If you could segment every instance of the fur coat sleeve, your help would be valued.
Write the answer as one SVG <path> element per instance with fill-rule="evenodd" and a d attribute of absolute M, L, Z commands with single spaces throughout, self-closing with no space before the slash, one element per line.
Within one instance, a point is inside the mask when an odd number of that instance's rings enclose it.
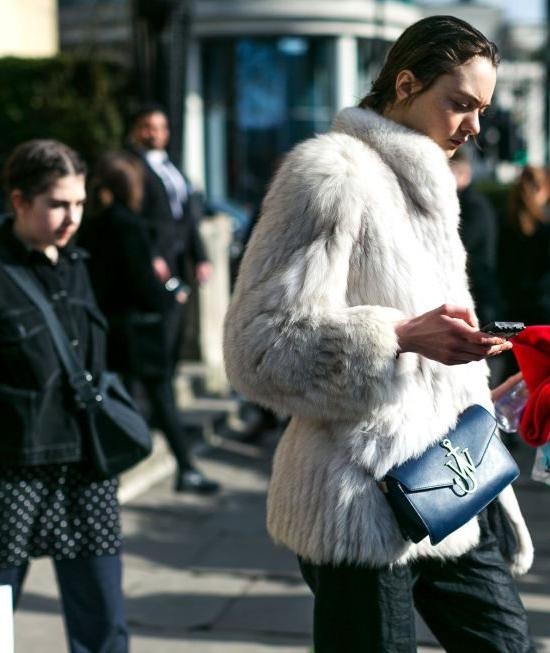
<path fill-rule="evenodd" d="M 374 167 L 369 159 L 376 155 L 344 134 L 331 134 L 308 141 L 297 147 L 283 163 L 265 199 L 261 218 L 254 232 L 242 265 L 233 300 L 226 318 L 225 331 L 225 355 L 228 374 L 234 387 L 254 401 L 280 412 L 309 417 L 362 418 L 370 398 L 381 400 L 389 383 L 394 383 L 397 343 L 394 324 L 405 316 L 397 309 L 380 305 L 351 305 L 347 295 L 350 266 L 358 255 L 365 237 L 363 216 L 369 185 L 376 184 L 378 179 L 357 174 L 361 167 L 366 171 Z"/>

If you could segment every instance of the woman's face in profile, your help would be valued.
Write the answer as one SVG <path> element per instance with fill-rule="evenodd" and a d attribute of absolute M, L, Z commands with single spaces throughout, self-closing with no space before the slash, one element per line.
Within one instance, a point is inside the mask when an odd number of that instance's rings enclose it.
<path fill-rule="evenodd" d="M 24 239 L 27 244 L 37 249 L 44 250 L 51 246 L 64 247 L 76 232 L 81 222 L 86 195 L 84 176 L 70 174 L 55 180 L 48 190 L 35 196 L 29 200 L 24 199 L 18 190 L 12 192 L 12 201 L 15 211 L 18 232 Z"/>
<path fill-rule="evenodd" d="M 464 64 L 456 67 L 451 73 L 440 76 L 428 90 L 415 96 L 413 94 L 421 88 L 421 83 L 413 77 L 413 82 L 402 87 L 403 95 L 399 97 L 399 84 L 400 76 L 410 71 L 403 71 L 399 74 L 396 84 L 397 98 L 407 100 L 407 92 L 413 91 L 409 102 L 403 102 L 399 111 L 401 123 L 432 138 L 445 152 L 449 158 L 472 136 L 477 135 L 480 130 L 479 119 L 490 105 L 496 81 L 496 69 L 489 59 L 481 57 L 474 57 Z"/>
<path fill-rule="evenodd" d="M 550 183 L 546 171 L 541 167 L 534 176 L 534 178 L 531 182 L 524 185 L 523 192 L 525 197 L 530 199 L 539 207 L 543 207 L 548 203 L 550 196 Z"/>

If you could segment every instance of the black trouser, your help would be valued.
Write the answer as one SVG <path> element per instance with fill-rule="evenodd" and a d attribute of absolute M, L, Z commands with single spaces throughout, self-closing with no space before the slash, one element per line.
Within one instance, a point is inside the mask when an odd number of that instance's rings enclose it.
<path fill-rule="evenodd" d="M 424 559 L 407 566 L 377 569 L 347 565 L 312 565 L 299 558 L 302 575 L 314 594 L 314 653 L 412 653 L 416 651 L 414 605 L 444 649 L 449 653 L 525 653 L 535 650 L 528 634 L 526 614 L 516 587 L 483 514 L 480 518 L 481 532 L 480 543 L 475 549 L 455 560 Z"/>
<path fill-rule="evenodd" d="M 143 389 L 150 408 L 153 422 L 165 436 L 171 451 L 177 463 L 179 472 L 192 468 L 192 465 L 188 450 L 188 441 L 184 427 L 181 421 L 176 401 L 173 380 L 167 376 L 134 378 L 126 375 L 123 380 L 131 395 L 136 396 L 136 384 L 138 380 Z"/>
<path fill-rule="evenodd" d="M 181 422 L 175 398 L 173 383 L 170 378 L 146 378 L 141 380 L 153 413 L 156 423 L 165 436 L 171 450 L 177 462 L 180 472 L 192 467 L 188 451 L 188 443 L 184 428 Z"/>

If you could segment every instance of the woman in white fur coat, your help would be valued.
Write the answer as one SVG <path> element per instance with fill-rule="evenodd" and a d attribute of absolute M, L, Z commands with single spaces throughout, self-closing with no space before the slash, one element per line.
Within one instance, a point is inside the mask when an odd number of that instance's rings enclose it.
<path fill-rule="evenodd" d="M 359 107 L 341 111 L 329 132 L 298 145 L 284 160 L 264 200 L 261 217 L 247 249 L 225 325 L 226 369 L 235 388 L 257 403 L 293 417 L 276 450 L 268 499 L 268 529 L 272 537 L 298 554 L 302 573 L 315 595 L 314 640 L 316 653 L 414 652 L 414 603 L 447 651 L 522 652 L 531 650 L 524 608 L 483 513 L 433 547 L 427 539 L 417 544 L 405 540 L 377 482 L 394 466 L 420 453 L 455 426 L 458 414 L 475 402 L 492 410 L 485 359 L 511 347 L 508 342 L 479 332 L 465 273 L 465 254 L 457 231 L 459 212 L 455 183 L 447 161 L 462 144 L 479 133 L 479 117 L 489 105 L 496 82 L 497 47 L 466 22 L 447 16 L 431 16 L 409 27 L 391 49 L 381 74 Z M 532 564 L 532 545 L 511 487 L 500 498 L 516 530 L 520 545 L 513 570 L 523 572 Z"/>

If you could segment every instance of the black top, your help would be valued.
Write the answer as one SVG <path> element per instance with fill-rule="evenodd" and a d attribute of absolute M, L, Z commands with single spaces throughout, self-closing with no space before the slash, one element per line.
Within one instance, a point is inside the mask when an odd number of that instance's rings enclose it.
<path fill-rule="evenodd" d="M 145 226 L 141 217 L 120 203 L 115 203 L 97 216 L 86 219 L 79 234 L 79 244 L 86 249 L 90 256 L 87 262 L 98 303 L 107 317 L 115 313 L 130 311 L 163 312 L 172 305 L 172 297 L 154 273 L 152 265 L 152 252 Z"/>
<path fill-rule="evenodd" d="M 467 253 L 467 273 L 480 325 L 486 324 L 494 320 L 502 319 L 502 301 L 497 276 L 497 244 L 498 232 L 496 215 L 488 199 L 470 185 L 458 193 L 461 211 L 460 230 L 460 235 Z"/>
<path fill-rule="evenodd" d="M 523 321 L 527 324 L 550 324 L 550 225 L 541 223 L 532 235 L 526 235 L 506 224 L 502 225 L 499 241 L 498 258 L 498 272 L 504 299 L 506 303 L 506 310 L 503 319 Z"/>
<path fill-rule="evenodd" d="M 164 376 L 168 369 L 168 354 L 164 324 L 164 317 L 174 303 L 173 294 L 167 290 L 154 273 L 152 263 L 152 251 L 142 218 L 122 204 L 115 203 L 98 215 L 86 220 L 80 232 L 79 242 L 89 253 L 88 266 L 97 300 L 109 323 L 108 348 L 109 367 L 123 374 Z"/>

